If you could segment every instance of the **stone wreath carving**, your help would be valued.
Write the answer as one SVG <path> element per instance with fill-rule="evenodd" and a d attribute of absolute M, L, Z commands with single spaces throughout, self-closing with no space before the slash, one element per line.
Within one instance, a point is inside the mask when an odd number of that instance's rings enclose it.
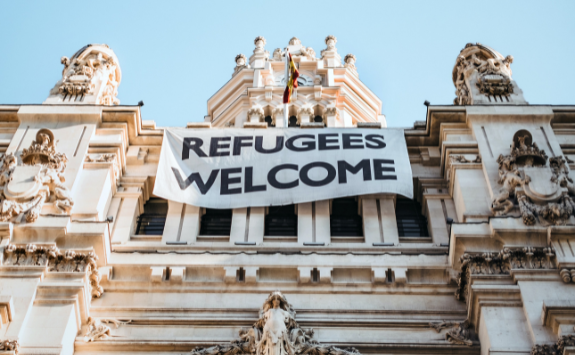
<path fill-rule="evenodd" d="M 70 214 L 74 203 L 69 190 L 62 184 L 65 180 L 64 173 L 68 159 L 65 154 L 56 152 L 53 132 L 47 129 L 41 129 L 28 149 L 23 149 L 21 155 L 22 165 L 17 165 L 17 158 L 11 153 L 1 156 L 0 179 L 0 221 L 4 222 L 9 221 L 16 223 L 33 222 L 37 220 L 44 204 L 51 201 L 61 213 Z"/>
<path fill-rule="evenodd" d="M 505 248 L 498 253 L 466 253 L 462 255 L 460 259 L 461 265 L 461 271 L 458 276 L 457 281 L 458 288 L 455 295 L 458 300 L 469 302 L 469 282 L 472 275 L 504 275 L 509 274 L 512 269 L 555 269 L 555 250 L 551 247 L 540 248 L 536 247 L 526 247 L 524 248 Z"/>
<path fill-rule="evenodd" d="M 565 347 L 571 347 L 575 346 L 575 335 L 568 335 L 560 337 L 556 344 L 550 345 L 536 345 L 532 348 L 531 355 L 563 355 Z"/>
<path fill-rule="evenodd" d="M 429 326 L 439 333 L 444 329 L 449 329 L 445 334 L 445 339 L 450 343 L 459 345 L 472 346 L 474 343 L 472 339 L 472 333 L 470 329 L 469 323 L 467 320 L 462 322 L 435 322 L 429 323 Z"/>
<path fill-rule="evenodd" d="M 499 177 L 498 182 L 502 187 L 492 202 L 491 211 L 496 216 L 507 215 L 518 205 L 524 224 L 533 225 L 538 221 L 544 225 L 558 225 L 565 224 L 575 211 L 575 202 L 573 198 L 575 191 L 573 181 L 569 176 L 569 169 L 565 159 L 561 156 L 550 158 L 548 167 L 547 164 L 548 156 L 533 141 L 531 135 L 528 131 L 521 130 L 515 134 L 509 155 L 500 155 L 497 161 L 499 165 Z"/>
<path fill-rule="evenodd" d="M 313 339 L 314 333 L 313 329 L 302 329 L 295 320 L 296 313 L 281 292 L 276 291 L 271 293 L 262 306 L 259 318 L 250 329 L 242 329 L 239 333 L 239 339 L 228 343 L 205 348 L 196 348 L 191 353 L 195 355 L 237 355 L 241 354 L 270 355 L 358 355 L 358 351 L 354 348 L 344 349 L 323 345 Z"/>
<path fill-rule="evenodd" d="M 4 250 L 2 265 L 7 266 L 38 266 L 47 267 L 48 272 L 69 272 L 88 273 L 89 277 L 91 293 L 92 297 L 99 298 L 104 292 L 103 288 L 100 286 L 101 276 L 96 262 L 98 259 L 97 255 L 93 252 L 82 253 L 71 250 L 61 251 L 54 245 L 50 246 L 39 246 L 34 244 L 22 245 L 8 244 Z"/>

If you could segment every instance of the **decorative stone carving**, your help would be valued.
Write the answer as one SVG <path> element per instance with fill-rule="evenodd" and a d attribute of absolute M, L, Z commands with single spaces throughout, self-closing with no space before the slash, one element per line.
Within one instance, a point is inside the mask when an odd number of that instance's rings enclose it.
<path fill-rule="evenodd" d="M 467 286 L 472 275 L 504 275 L 509 274 L 512 269 L 555 269 L 555 250 L 551 247 L 540 248 L 536 247 L 525 247 L 523 248 L 505 248 L 498 253 L 466 253 L 462 255 L 460 259 L 461 265 L 461 272 L 457 278 L 458 289 L 455 294 L 457 299 L 468 301 L 469 290 Z"/>
<path fill-rule="evenodd" d="M 544 344 L 546 345 L 537 345 L 533 346 L 531 353 L 533 355 L 563 355 L 565 347 L 571 347 L 575 346 L 575 335 L 571 334 L 571 335 L 562 336 L 557 342 L 556 344 L 550 345 Z"/>
<path fill-rule="evenodd" d="M 297 124 L 301 125 L 302 122 L 312 122 L 312 120 L 314 113 L 313 108 L 308 106 L 309 107 L 302 107 L 298 109 L 297 114 Z"/>
<path fill-rule="evenodd" d="M 117 98 L 117 89 L 121 81 L 121 72 L 117 57 L 111 49 L 105 44 L 89 44 L 78 51 L 70 58 L 62 57 L 61 62 L 64 66 L 61 79 L 50 92 L 50 96 L 45 103 L 63 103 L 84 104 L 117 105 L 121 102 Z"/>
<path fill-rule="evenodd" d="M 282 56 L 283 54 L 281 49 L 280 48 L 276 48 L 273 53 L 272 58 L 273 61 L 282 61 Z"/>
<path fill-rule="evenodd" d="M 355 64 L 356 60 L 356 59 L 355 55 L 351 54 L 347 54 L 344 59 L 345 67 L 351 69 L 353 73 L 357 75 L 357 69 Z"/>
<path fill-rule="evenodd" d="M 84 342 L 92 342 L 100 340 L 104 340 L 108 339 L 111 335 L 111 328 L 107 325 L 111 324 L 117 329 L 121 325 L 129 324 L 132 320 L 122 321 L 115 319 L 101 319 L 89 317 L 87 321 L 87 329 L 84 338 Z"/>
<path fill-rule="evenodd" d="M 569 169 L 563 157 L 556 157 L 549 159 L 550 167 L 546 167 L 547 157 L 544 150 L 539 149 L 528 131 L 522 130 L 515 134 L 509 155 L 500 155 L 497 161 L 499 165 L 499 178 L 498 183 L 503 186 L 493 200 L 491 209 L 495 216 L 502 216 L 508 214 L 515 206 L 513 196 L 517 198 L 518 204 L 523 221 L 527 225 L 533 225 L 538 221 L 545 225 L 564 225 L 575 211 L 575 202 L 572 196 L 575 192 L 572 180 L 569 176 Z"/>
<path fill-rule="evenodd" d="M 249 68 L 249 65 L 247 63 L 247 59 L 245 55 L 243 54 L 238 54 L 235 58 L 236 66 L 232 75 L 233 76 L 235 76 L 237 73 L 246 68 Z"/>
<path fill-rule="evenodd" d="M 336 36 L 330 35 L 326 37 L 325 41 L 327 48 L 321 51 L 321 57 L 324 62 L 325 67 L 341 67 L 341 56 L 337 53 L 337 49 L 335 45 L 336 45 L 337 41 Z"/>
<path fill-rule="evenodd" d="M 34 244 L 29 244 L 25 246 L 20 246 L 9 244 L 4 248 L 3 265 L 10 266 L 36 266 L 47 267 L 48 272 L 71 272 L 88 273 L 91 289 L 91 293 L 94 298 L 99 298 L 104 291 L 100 284 L 101 278 L 96 261 L 99 260 L 95 252 L 81 253 L 70 250 L 62 252 L 55 246 L 38 246 Z"/>
<path fill-rule="evenodd" d="M 272 110 L 272 126 L 276 126 L 276 122 L 278 121 L 278 117 L 280 119 L 284 118 L 283 117 L 284 108 L 283 107 L 279 107 Z"/>
<path fill-rule="evenodd" d="M 468 43 L 457 58 L 453 71 L 453 81 L 456 88 L 456 97 L 454 101 L 454 105 L 471 105 L 481 103 L 511 103 L 511 95 L 515 94 L 516 98 L 516 104 L 525 104 L 521 91 L 516 86 L 511 77 L 512 73 L 510 65 L 513 61 L 513 56 L 504 57 L 499 53 L 488 47 L 482 45 L 478 43 L 474 44 Z"/>
<path fill-rule="evenodd" d="M 69 190 L 62 184 L 65 180 L 64 173 L 68 159 L 65 154 L 56 152 L 53 132 L 47 129 L 40 129 L 36 136 L 36 140 L 32 142 L 28 149 L 23 149 L 21 157 L 23 164 L 18 166 L 14 155 L 10 153 L 3 156 L 0 174 L 0 221 L 11 221 L 15 223 L 32 222 L 36 221 L 45 202 L 52 202 L 63 214 L 69 214 L 74 204 Z"/>
<path fill-rule="evenodd" d="M 266 42 L 265 38 L 261 36 L 257 36 L 254 41 L 255 48 L 252 55 L 249 59 L 249 63 L 250 67 L 255 68 L 263 68 L 265 62 L 269 57 L 269 52 L 264 49 Z"/>
<path fill-rule="evenodd" d="M 472 333 L 469 326 L 469 322 L 467 320 L 463 322 L 441 322 L 429 323 L 429 326 L 435 330 L 439 333 L 444 329 L 449 329 L 445 334 L 445 339 L 450 343 L 459 345 L 472 346 L 474 343 L 472 339 Z"/>
<path fill-rule="evenodd" d="M 256 105 L 248 110 L 248 115 L 250 122 L 263 122 L 265 115 L 264 111 L 262 107 L 258 105 Z"/>
<path fill-rule="evenodd" d="M 570 269 L 572 270 L 567 269 L 563 269 L 560 271 L 560 275 L 564 283 L 566 283 L 575 282 L 575 269 Z"/>
<path fill-rule="evenodd" d="M 302 329 L 295 320 L 296 312 L 279 290 L 271 293 L 264 303 L 259 313 L 259 318 L 250 329 L 242 329 L 239 333 L 239 339 L 228 343 L 205 348 L 196 348 L 191 353 L 195 355 L 237 355 L 242 354 L 265 355 L 294 355 L 298 354 L 345 355 L 359 354 L 355 348 L 341 349 L 331 346 L 322 345 L 313 339 L 314 333 L 313 329 Z"/>
<path fill-rule="evenodd" d="M 19 344 L 17 340 L 3 340 L 5 341 L 0 341 L 0 351 L 7 352 L 11 351 L 16 355 L 19 353 Z"/>
<path fill-rule="evenodd" d="M 474 160 L 470 160 L 468 159 L 463 155 L 450 155 L 450 159 L 452 163 L 455 162 L 468 164 L 466 163 L 481 163 L 482 161 L 481 157 L 480 155 L 476 155 L 476 157 Z"/>
<path fill-rule="evenodd" d="M 102 154 L 95 158 L 89 155 L 86 156 L 85 161 L 86 162 L 93 162 L 97 163 L 108 162 L 114 162 L 116 157 L 116 154 Z"/>

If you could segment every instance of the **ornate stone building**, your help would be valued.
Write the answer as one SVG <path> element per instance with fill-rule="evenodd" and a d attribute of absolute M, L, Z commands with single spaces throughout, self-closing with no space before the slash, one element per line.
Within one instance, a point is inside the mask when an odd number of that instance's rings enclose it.
<path fill-rule="evenodd" d="M 193 354 L 200 355 L 499 354 L 575 354 L 575 175 L 575 106 L 528 105 L 511 73 L 512 58 L 480 44 L 467 44 L 459 54 L 453 52 L 454 105 L 428 105 L 426 118 L 404 131 L 414 182 L 414 200 L 383 193 L 280 207 L 260 207 L 214 210 L 158 199 L 153 193 L 164 130 L 141 118 L 140 107 L 121 105 L 116 97 L 121 79 L 120 61 L 108 46 L 93 44 L 62 60 L 62 77 L 42 105 L 0 106 L 0 149 L 3 153 L 0 180 L 0 354 Z M 289 106 L 289 126 L 300 129 L 329 127 L 387 129 L 380 99 L 360 81 L 355 56 L 338 54 L 336 37 L 328 36 L 319 55 L 294 37 L 288 45 L 301 74 L 293 102 Z M 282 95 L 286 83 L 282 49 L 267 52 L 264 37 L 257 37 L 252 56 L 237 55 L 231 79 L 208 100 L 205 122 L 186 124 L 189 130 L 240 128 L 272 129 L 283 126 Z"/>

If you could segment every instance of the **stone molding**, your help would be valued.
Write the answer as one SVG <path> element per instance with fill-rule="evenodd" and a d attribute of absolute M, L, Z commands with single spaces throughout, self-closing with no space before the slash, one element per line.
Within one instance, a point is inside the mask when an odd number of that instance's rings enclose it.
<path fill-rule="evenodd" d="M 8 244 L 4 249 L 2 266 L 37 266 L 47 268 L 47 272 L 80 273 L 87 273 L 90 283 L 90 290 L 92 297 L 99 298 L 105 290 L 100 286 L 101 276 L 97 264 L 98 256 L 92 251 L 84 253 L 71 250 L 60 251 L 55 245 L 48 246 L 31 244 L 21 245 Z"/>

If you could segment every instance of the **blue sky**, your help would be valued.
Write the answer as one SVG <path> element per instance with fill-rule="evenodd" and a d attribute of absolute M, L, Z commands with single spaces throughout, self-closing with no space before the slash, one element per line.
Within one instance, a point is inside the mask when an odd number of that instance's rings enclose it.
<path fill-rule="evenodd" d="M 122 104 L 136 104 L 140 99 L 146 103 L 141 112 L 144 119 L 155 120 L 159 126 L 185 126 L 186 122 L 201 121 L 206 113 L 207 99 L 231 78 L 236 53 L 252 54 L 254 37 L 261 35 L 267 39 L 266 49 L 285 47 L 292 36 L 297 36 L 305 46 L 312 46 L 318 52 L 325 47 L 324 38 L 331 33 L 338 38 L 337 48 L 342 57 L 349 52 L 355 54 L 360 78 L 383 102 L 382 113 L 386 115 L 389 126 L 411 126 L 415 120 L 425 120 L 424 100 L 428 100 L 433 104 L 451 104 L 455 94 L 450 74 L 458 53 L 469 42 L 479 42 L 515 59 L 512 68 L 514 78 L 531 104 L 575 104 L 575 1 L 360 1 L 211 1 L 108 1 L 86 2 L 54 1 L 4 1 L 0 2 L 0 104 L 42 103 L 61 74 L 60 56 L 69 56 L 87 43 L 107 43 L 118 56 L 123 74 L 118 96 Z"/>

